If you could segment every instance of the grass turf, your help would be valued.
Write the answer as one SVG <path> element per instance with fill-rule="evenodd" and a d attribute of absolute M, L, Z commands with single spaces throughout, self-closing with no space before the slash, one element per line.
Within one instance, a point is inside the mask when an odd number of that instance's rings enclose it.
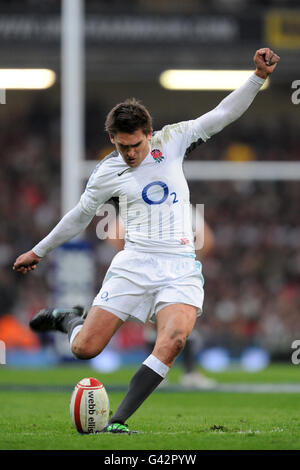
<path fill-rule="evenodd" d="M 26 449 L 31 450 L 158 450 L 298 450 L 300 446 L 300 421 L 299 398 L 297 394 L 276 394 L 197 392 L 172 393 L 155 391 L 129 421 L 130 427 L 142 432 L 135 435 L 79 435 L 71 423 L 69 412 L 70 391 L 61 392 L 58 387 L 57 391 L 0 391 L 1 409 L 0 425 L 1 429 L 0 442 L 0 450 Z M 107 387 L 111 384 L 128 383 L 133 370 L 127 369 L 110 374 L 99 373 L 86 367 L 62 367 L 45 370 L 18 370 L 2 367 L 0 374 L 0 387 L 7 384 L 61 385 L 73 387 L 77 381 L 86 376 L 98 377 Z M 267 383 L 299 382 L 297 366 L 272 366 L 264 371 L 250 374 L 237 370 L 215 375 L 209 374 L 222 382 Z M 111 408 L 115 410 L 125 393 L 109 392 Z M 181 370 L 176 369 L 170 378 L 175 382 Z"/>

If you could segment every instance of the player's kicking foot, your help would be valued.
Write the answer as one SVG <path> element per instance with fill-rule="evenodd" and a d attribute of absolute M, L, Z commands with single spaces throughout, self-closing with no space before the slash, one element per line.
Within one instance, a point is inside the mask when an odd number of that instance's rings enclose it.
<path fill-rule="evenodd" d="M 66 324 L 68 320 L 76 317 L 80 317 L 85 318 L 85 312 L 82 306 L 76 306 L 75 307 L 67 309 L 58 308 L 54 309 L 42 309 L 31 319 L 29 324 L 32 330 L 40 332 L 49 331 L 53 330 L 56 331 L 67 332 Z"/>
<path fill-rule="evenodd" d="M 119 433 L 128 434 L 137 433 L 137 431 L 132 431 L 128 429 L 128 425 L 127 424 L 113 423 L 108 425 L 100 432 L 109 433 Z"/>

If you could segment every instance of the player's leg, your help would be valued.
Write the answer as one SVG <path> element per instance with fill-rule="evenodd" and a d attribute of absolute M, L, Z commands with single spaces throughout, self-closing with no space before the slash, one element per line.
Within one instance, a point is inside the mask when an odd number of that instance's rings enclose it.
<path fill-rule="evenodd" d="M 110 420 L 109 425 L 116 423 L 124 423 L 138 408 L 144 401 L 155 389 L 165 377 L 173 364 L 178 354 L 182 351 L 187 337 L 192 330 L 195 323 L 197 311 L 196 307 L 184 304 L 172 304 L 161 309 L 156 315 L 157 321 L 157 340 L 153 351 L 138 370 L 132 378 L 129 385 L 129 390 L 118 408 Z"/>
<path fill-rule="evenodd" d="M 34 316 L 30 322 L 30 326 L 35 332 L 54 331 L 60 331 L 68 334 L 69 339 L 73 354 L 80 359 L 89 359 L 96 356 L 101 352 L 117 330 L 124 322 L 127 318 L 122 313 L 114 314 L 98 306 L 92 306 L 86 317 L 81 307 L 76 307 L 68 309 L 44 309 L 40 311 Z"/>
<path fill-rule="evenodd" d="M 180 356 L 181 361 L 180 364 L 182 368 L 182 374 L 178 382 L 185 388 L 208 389 L 215 387 L 218 383 L 214 380 L 207 377 L 204 373 L 199 370 L 197 360 L 198 340 L 197 333 L 194 329 L 186 341 L 185 346 Z M 149 354 L 153 351 L 156 339 L 156 328 L 147 324 L 144 330 L 144 336 Z M 159 387 L 164 387 L 168 386 L 168 381 L 167 377 L 160 383 Z"/>
<path fill-rule="evenodd" d="M 163 363 L 170 368 L 174 363 L 176 358 L 184 348 L 187 338 L 190 334 L 195 324 L 197 312 L 197 308 L 191 305 L 183 304 L 173 304 L 162 308 L 157 314 L 157 337 L 154 349 L 152 354 Z"/>
<path fill-rule="evenodd" d="M 72 351 L 75 356 L 80 359 L 89 359 L 98 355 L 105 347 L 112 337 L 124 322 L 124 321 L 114 314 L 100 307 L 92 306 L 87 316 L 87 317 L 82 325 L 75 326 L 69 334 Z"/>

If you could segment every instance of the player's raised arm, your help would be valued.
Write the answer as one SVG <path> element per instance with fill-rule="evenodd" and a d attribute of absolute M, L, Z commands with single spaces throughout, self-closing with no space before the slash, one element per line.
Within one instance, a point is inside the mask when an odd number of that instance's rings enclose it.
<path fill-rule="evenodd" d="M 153 143 L 156 144 L 155 139 L 161 140 L 169 142 L 171 137 L 176 150 L 177 157 L 183 159 L 187 153 L 202 142 L 206 142 L 210 137 L 219 132 L 225 127 L 239 118 L 249 107 L 267 78 L 274 70 L 280 58 L 270 48 L 262 48 L 257 50 L 253 58 L 256 68 L 253 73 L 244 84 L 229 94 L 226 98 L 221 101 L 217 107 L 195 119 L 184 121 L 170 125 L 165 126 L 161 131 L 154 136 Z"/>
<path fill-rule="evenodd" d="M 195 126 L 199 127 L 205 134 L 207 139 L 208 138 L 219 132 L 225 127 L 239 118 L 249 107 L 266 79 L 274 70 L 280 59 L 280 57 L 268 48 L 262 48 L 257 50 L 253 59 L 256 66 L 256 69 L 252 76 L 241 86 L 228 95 L 216 108 L 195 120 Z"/>

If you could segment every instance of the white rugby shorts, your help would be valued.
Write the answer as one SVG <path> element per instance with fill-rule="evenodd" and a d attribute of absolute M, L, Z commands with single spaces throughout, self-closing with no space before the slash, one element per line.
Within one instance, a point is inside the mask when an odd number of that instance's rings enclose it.
<path fill-rule="evenodd" d="M 124 321 L 128 320 L 136 320 L 144 323 L 148 320 L 155 323 L 155 315 L 162 308 L 168 304 L 183 303 L 198 307 L 197 316 L 202 313 L 204 295 L 203 286 L 202 265 L 192 257 L 181 255 L 175 255 L 160 253 L 147 253 L 127 249 L 120 252 L 114 257 L 103 281 L 102 287 L 93 302 L 93 306 L 98 306 L 116 315 Z"/>

